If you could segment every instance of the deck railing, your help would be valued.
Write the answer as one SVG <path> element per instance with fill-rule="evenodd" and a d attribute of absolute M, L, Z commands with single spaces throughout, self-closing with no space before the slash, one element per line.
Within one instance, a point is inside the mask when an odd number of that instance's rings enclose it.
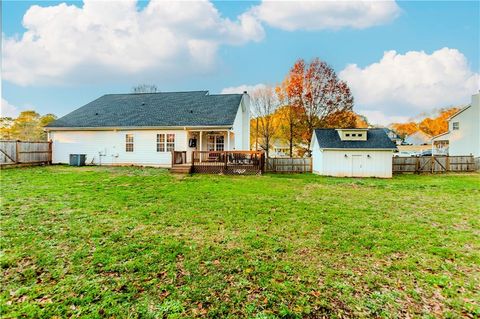
<path fill-rule="evenodd" d="M 187 161 L 187 152 L 185 151 L 172 151 L 172 165 L 179 164 L 185 164 Z"/>
<path fill-rule="evenodd" d="M 210 173 L 217 174 L 221 173 L 226 174 L 260 174 L 264 172 L 265 159 L 264 152 L 260 151 L 192 151 L 192 173 Z"/>

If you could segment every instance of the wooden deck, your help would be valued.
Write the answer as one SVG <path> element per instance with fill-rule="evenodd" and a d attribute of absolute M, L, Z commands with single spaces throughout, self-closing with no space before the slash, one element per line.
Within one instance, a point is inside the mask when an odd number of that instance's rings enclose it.
<path fill-rule="evenodd" d="M 182 155 L 174 154 L 171 172 L 176 173 L 182 173 L 186 174 L 191 173 L 196 173 L 242 175 L 262 174 L 264 170 L 265 160 L 264 153 L 257 151 L 194 151 L 192 154 L 191 163 L 185 163 L 179 160 Z"/>

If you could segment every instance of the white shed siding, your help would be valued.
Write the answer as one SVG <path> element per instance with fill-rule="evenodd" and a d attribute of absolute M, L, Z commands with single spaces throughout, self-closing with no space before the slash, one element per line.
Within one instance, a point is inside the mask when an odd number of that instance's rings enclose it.
<path fill-rule="evenodd" d="M 338 150 L 320 149 L 317 142 L 314 140 L 312 152 L 312 168 L 314 173 L 321 175 L 344 177 L 369 177 L 392 178 L 392 156 L 393 152 L 389 150 Z"/>
<path fill-rule="evenodd" d="M 312 156 L 312 169 L 313 173 L 319 174 L 323 174 L 322 168 L 323 158 L 323 153 L 324 152 L 320 151 L 318 143 L 316 138 L 313 139 Z"/>
<path fill-rule="evenodd" d="M 331 176 L 366 177 L 373 177 L 392 178 L 392 151 L 378 150 L 324 150 L 323 153 L 322 159 L 323 174 Z M 353 161 L 358 162 L 362 168 L 354 168 L 355 163 Z"/>
<path fill-rule="evenodd" d="M 69 163 L 69 154 L 87 154 L 86 159 L 87 163 L 102 164 L 126 164 L 147 165 L 169 167 L 171 166 L 171 152 L 157 152 L 156 147 L 156 135 L 160 133 L 171 133 L 175 134 L 175 151 L 185 151 L 187 144 L 187 132 L 182 130 L 136 130 L 126 131 L 50 131 L 50 137 L 53 141 L 52 148 L 52 163 Z M 125 134 L 133 134 L 134 140 L 134 152 L 125 152 Z M 106 156 L 99 156 L 100 153 Z"/>

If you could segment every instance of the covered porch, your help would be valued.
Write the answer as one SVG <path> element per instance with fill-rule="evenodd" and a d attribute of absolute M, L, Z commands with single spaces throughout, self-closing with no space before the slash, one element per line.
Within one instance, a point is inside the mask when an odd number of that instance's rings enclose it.
<path fill-rule="evenodd" d="M 173 151 L 172 161 L 172 165 L 189 164 L 193 163 L 193 152 L 211 152 L 213 158 L 216 152 L 230 151 L 235 150 L 235 135 L 231 129 L 199 129 L 197 130 L 187 130 L 186 143 L 185 147 L 183 149 L 186 151 Z"/>

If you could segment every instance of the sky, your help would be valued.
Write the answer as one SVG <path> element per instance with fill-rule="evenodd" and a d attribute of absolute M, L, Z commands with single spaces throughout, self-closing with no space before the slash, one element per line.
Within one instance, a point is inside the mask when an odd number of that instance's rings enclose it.
<path fill-rule="evenodd" d="M 162 91 L 209 90 L 211 94 L 251 91 L 264 85 L 275 85 L 282 81 L 295 61 L 301 57 L 307 61 L 315 57 L 325 60 L 351 88 L 355 99 L 354 111 L 367 117 L 372 124 L 386 125 L 392 122 L 404 122 L 444 107 L 468 104 L 472 95 L 480 89 L 480 1 L 281 1 L 221 1 L 169 2 L 124 0 L 120 1 L 2 1 L 2 99 L 1 116 L 17 116 L 20 111 L 32 109 L 41 114 L 51 113 L 62 116 L 106 93 L 129 93 L 134 85 L 145 83 L 154 84 Z"/>

